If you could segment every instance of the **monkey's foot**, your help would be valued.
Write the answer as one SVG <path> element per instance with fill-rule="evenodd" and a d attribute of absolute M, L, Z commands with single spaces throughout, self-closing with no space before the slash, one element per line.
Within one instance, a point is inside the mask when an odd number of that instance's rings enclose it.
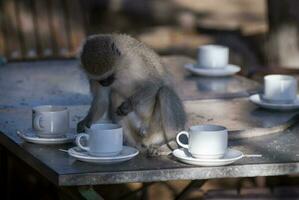
<path fill-rule="evenodd" d="M 171 151 L 167 146 L 161 145 L 163 146 L 157 145 L 153 145 L 149 146 L 147 150 L 147 154 L 149 157 L 153 157 L 162 156 L 168 155 L 172 152 Z"/>
<path fill-rule="evenodd" d="M 116 112 L 117 114 L 117 115 L 121 116 L 125 116 L 131 112 L 133 111 L 133 107 L 130 101 L 128 100 L 125 101 L 118 107 Z"/>

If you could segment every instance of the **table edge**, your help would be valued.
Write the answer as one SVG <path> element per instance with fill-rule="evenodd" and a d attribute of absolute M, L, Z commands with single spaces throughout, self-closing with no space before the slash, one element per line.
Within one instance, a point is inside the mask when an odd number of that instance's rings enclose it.
<path fill-rule="evenodd" d="M 157 170 L 144 170 L 128 172 L 129 171 L 113 172 L 99 172 L 80 174 L 63 174 L 59 176 L 59 186 L 90 185 L 115 184 L 135 182 L 157 182 L 161 181 L 182 180 L 195 180 L 219 178 L 232 178 L 245 177 L 268 176 L 273 176 L 293 174 L 299 173 L 299 162 L 291 162 L 289 163 L 273 163 L 257 164 L 235 165 L 231 165 L 216 167 L 210 168 L 212 167 L 204 167 L 180 168 Z M 240 174 L 241 171 L 244 174 Z"/>
<path fill-rule="evenodd" d="M 2 145 L 8 151 L 13 155 L 24 162 L 39 173 L 41 174 L 47 179 L 55 185 L 58 186 L 59 184 L 59 175 L 53 170 L 46 165 L 37 158 L 36 158 L 31 154 L 20 147 L 20 145 L 15 142 L 7 135 L 1 131 L 0 132 L 0 145 Z M 48 175 L 43 175 L 46 173 Z"/>

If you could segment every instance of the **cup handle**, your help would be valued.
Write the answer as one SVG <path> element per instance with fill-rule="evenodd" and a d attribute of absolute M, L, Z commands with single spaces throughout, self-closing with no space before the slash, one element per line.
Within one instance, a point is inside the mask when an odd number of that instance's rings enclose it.
<path fill-rule="evenodd" d="M 86 151 L 89 151 L 89 147 L 85 146 L 82 145 L 81 142 L 80 143 L 82 137 L 84 137 L 88 140 L 89 139 L 89 135 L 84 133 L 82 133 L 76 136 L 76 143 L 78 147 Z"/>
<path fill-rule="evenodd" d="M 181 135 L 186 135 L 189 140 L 189 133 L 186 131 L 182 131 L 178 133 L 176 137 L 176 140 L 179 145 L 187 149 L 190 147 L 186 144 L 184 144 L 179 140 L 181 139 L 179 139 Z"/>
<path fill-rule="evenodd" d="M 34 127 L 38 130 L 42 131 L 44 128 L 41 124 L 42 115 L 38 115 L 34 117 L 34 122 L 33 120 L 34 124 Z"/>

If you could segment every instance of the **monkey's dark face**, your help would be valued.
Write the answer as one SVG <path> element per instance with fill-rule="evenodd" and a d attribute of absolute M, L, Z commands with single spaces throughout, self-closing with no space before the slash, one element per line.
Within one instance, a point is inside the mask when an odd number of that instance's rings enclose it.
<path fill-rule="evenodd" d="M 108 87 L 108 86 L 112 85 L 115 79 L 115 75 L 113 74 L 104 79 L 98 81 L 98 83 L 104 87 Z"/>
<path fill-rule="evenodd" d="M 116 45 L 114 40 L 111 36 L 107 35 L 98 35 L 90 37 L 86 40 L 86 41 L 82 49 L 81 55 L 80 57 L 82 66 L 87 73 L 97 76 L 103 76 L 104 74 L 111 73 L 111 70 L 113 70 L 117 63 L 117 62 L 121 56 L 121 53 Z"/>

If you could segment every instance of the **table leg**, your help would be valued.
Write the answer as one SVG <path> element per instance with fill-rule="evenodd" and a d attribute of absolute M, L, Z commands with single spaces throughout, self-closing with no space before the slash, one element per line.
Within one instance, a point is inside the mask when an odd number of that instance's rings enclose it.
<path fill-rule="evenodd" d="M 181 193 L 176 196 L 175 200 L 180 200 L 185 199 L 186 196 L 195 189 L 199 189 L 205 182 L 205 180 L 192 180 L 183 190 Z"/>
<path fill-rule="evenodd" d="M 104 198 L 94 190 L 92 186 L 80 186 L 76 187 L 66 187 L 60 188 L 60 200 L 104 200 Z"/>
<path fill-rule="evenodd" d="M 82 186 L 77 188 L 79 189 L 78 190 L 82 197 L 87 200 L 104 200 L 104 198 L 97 193 L 93 188 L 92 186 L 88 187 L 84 186 L 84 187 Z"/>
<path fill-rule="evenodd" d="M 9 180 L 8 173 L 8 157 L 7 152 L 4 147 L 0 146 L 0 190 L 1 196 L 5 199 L 9 199 L 8 190 L 8 184 Z"/>
<path fill-rule="evenodd" d="M 148 195 L 148 187 L 153 183 L 143 183 L 143 189 L 141 190 L 142 192 L 141 196 L 141 200 L 147 200 L 149 198 Z"/>
<path fill-rule="evenodd" d="M 118 198 L 120 200 L 130 199 L 131 197 L 131 199 L 137 196 L 138 193 L 141 193 L 141 200 L 143 197 L 143 199 L 147 198 L 148 192 L 148 187 L 154 184 L 155 184 L 155 182 L 151 182 L 149 183 L 143 183 L 142 187 L 140 187 L 140 188 L 133 191 L 127 193 L 123 195 Z"/>

